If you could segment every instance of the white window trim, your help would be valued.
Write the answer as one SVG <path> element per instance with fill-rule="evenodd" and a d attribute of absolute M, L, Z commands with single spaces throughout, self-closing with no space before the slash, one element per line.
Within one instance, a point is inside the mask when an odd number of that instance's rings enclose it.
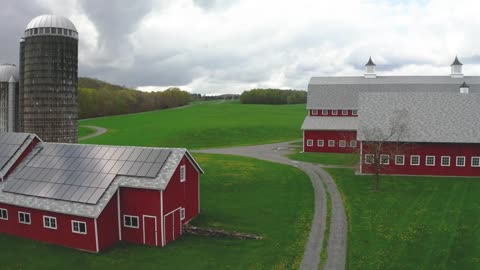
<path fill-rule="evenodd" d="M 307 146 L 311 147 L 312 145 L 313 147 L 313 140 L 312 139 L 308 139 L 307 142 Z"/>
<path fill-rule="evenodd" d="M 346 147 L 346 141 L 344 140 L 339 140 L 339 147 L 344 148 Z"/>
<path fill-rule="evenodd" d="M 419 166 L 420 164 L 420 156 L 418 155 L 411 155 L 410 158 L 410 165 L 413 166 Z M 412 162 L 414 157 L 416 157 L 418 161 L 418 162 L 419 163 L 415 164 Z"/>
<path fill-rule="evenodd" d="M 465 156 L 457 156 L 456 159 L 456 166 L 459 167 L 465 167 L 466 161 L 466 160 Z M 459 158 L 460 159 L 463 158 L 464 162 L 463 161 L 463 165 L 458 165 Z"/>
<path fill-rule="evenodd" d="M 320 147 L 324 147 L 324 140 L 317 140 L 317 146 Z"/>
<path fill-rule="evenodd" d="M 365 164 L 373 164 L 371 163 L 373 162 L 369 161 L 374 159 L 374 155 L 372 154 L 365 154 Z M 370 159 L 369 158 L 369 157 L 373 157 Z"/>
<path fill-rule="evenodd" d="M 23 212 L 19 211 L 18 214 L 18 219 L 19 223 L 29 225 L 31 225 L 31 214 L 27 212 Z M 29 216 L 29 220 L 28 224 L 27 222 L 22 222 L 20 218 L 21 214 L 27 215 Z"/>
<path fill-rule="evenodd" d="M 425 156 L 425 166 L 435 166 L 435 156 L 430 155 L 426 155 L 428 156 Z M 433 164 L 429 164 L 428 162 L 428 158 L 433 158 Z"/>
<path fill-rule="evenodd" d="M 56 217 L 49 216 L 45 216 L 44 214 L 43 219 L 43 226 L 44 228 L 57 230 L 57 221 Z M 55 227 L 51 226 L 51 223 L 52 219 L 53 219 L 55 223 Z M 49 219 L 49 223 L 50 223 L 48 227 L 46 224 L 46 220 L 44 219 Z"/>
<path fill-rule="evenodd" d="M 389 165 L 390 163 L 390 156 L 385 154 L 381 154 L 383 155 L 380 155 L 380 164 L 385 165 Z M 387 157 L 387 162 L 385 163 L 383 162 L 383 158 L 386 157 Z"/>
<path fill-rule="evenodd" d="M 472 156 L 471 159 L 471 167 L 480 167 L 480 156 Z M 473 161 L 474 159 L 478 159 L 479 163 L 479 165 L 474 165 Z"/>
<path fill-rule="evenodd" d="M 358 115 L 358 110 L 352 110 L 352 115 Z"/>
<path fill-rule="evenodd" d="M 318 115 L 318 110 L 312 110 L 312 115 Z"/>
<path fill-rule="evenodd" d="M 451 162 L 451 157 L 449 156 L 441 156 L 441 166 L 446 167 L 450 166 Z M 448 158 L 448 164 L 443 164 L 443 162 L 444 158 Z"/>
<path fill-rule="evenodd" d="M 8 210 L 4 208 L 0 208 L 0 212 L 4 211 L 6 216 L 4 217 L 0 216 L 0 220 L 8 220 Z"/>
<path fill-rule="evenodd" d="M 338 110 L 332 110 L 332 115 L 338 115 Z"/>
<path fill-rule="evenodd" d="M 356 148 L 357 146 L 357 141 L 355 140 L 351 140 L 350 143 L 350 147 L 352 148 Z"/>
<path fill-rule="evenodd" d="M 405 156 L 403 155 L 395 155 L 395 165 L 405 165 Z M 398 161 L 398 157 L 402 157 L 402 163 L 399 163 Z"/>
<path fill-rule="evenodd" d="M 328 140 L 328 147 L 335 147 L 335 140 Z M 333 142 L 332 144 L 330 143 Z"/>
<path fill-rule="evenodd" d="M 185 182 L 186 180 L 186 167 L 185 165 L 181 165 L 180 170 L 180 182 Z"/>
<path fill-rule="evenodd" d="M 328 115 L 328 110 L 322 110 L 322 115 Z"/>
<path fill-rule="evenodd" d="M 182 207 L 180 210 L 180 214 L 181 220 L 184 220 L 185 218 L 185 208 Z"/>
<path fill-rule="evenodd" d="M 139 227 L 139 218 L 138 216 L 128 215 L 124 215 L 123 218 L 123 223 L 124 227 L 131 228 L 133 228 L 138 229 Z M 137 219 L 137 226 L 127 225 L 126 223 L 126 219 L 128 218 L 133 219 Z"/>
<path fill-rule="evenodd" d="M 71 221 L 72 233 L 73 233 L 85 235 L 87 234 L 87 226 L 86 222 L 73 220 Z M 86 225 L 85 226 L 85 232 L 77 231 L 74 230 L 74 225 L 75 223 L 82 224 Z M 80 226 L 77 227 L 80 229 Z"/>
<path fill-rule="evenodd" d="M 348 115 L 348 110 L 342 110 L 342 115 Z"/>

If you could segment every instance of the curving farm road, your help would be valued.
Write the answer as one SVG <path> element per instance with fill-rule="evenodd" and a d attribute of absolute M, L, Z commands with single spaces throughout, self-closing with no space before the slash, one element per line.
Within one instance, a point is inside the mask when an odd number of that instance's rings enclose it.
<path fill-rule="evenodd" d="M 82 137 L 78 139 L 80 141 L 88 139 L 99 136 L 107 132 L 107 129 L 103 128 L 104 127 L 92 126 L 82 125 L 83 127 L 92 128 L 90 129 L 95 129 L 96 131 L 95 133 Z"/>
<path fill-rule="evenodd" d="M 331 214 L 330 233 L 327 250 L 328 256 L 323 269 L 345 269 L 347 245 L 347 223 L 345 211 L 342 198 L 333 179 L 322 167 L 335 167 L 290 160 L 285 156 L 292 151 L 289 142 L 271 144 L 241 147 L 197 150 L 193 152 L 204 153 L 223 154 L 245 156 L 298 167 L 309 176 L 313 186 L 315 195 L 315 208 L 312 226 L 306 246 L 300 269 L 318 269 L 324 236 L 326 216 L 327 211 L 326 207 L 326 192 L 330 193 L 331 201 Z M 323 186 L 327 186 L 327 191 Z"/>

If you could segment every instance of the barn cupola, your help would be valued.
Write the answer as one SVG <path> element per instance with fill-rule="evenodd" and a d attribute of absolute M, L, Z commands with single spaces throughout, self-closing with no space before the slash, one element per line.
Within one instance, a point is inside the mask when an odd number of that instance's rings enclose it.
<path fill-rule="evenodd" d="M 375 68 L 376 66 L 374 62 L 372 61 L 371 56 L 368 61 L 365 65 L 365 72 L 364 77 L 367 78 L 376 78 Z"/>
<path fill-rule="evenodd" d="M 465 83 L 467 82 L 463 82 L 463 83 L 460 87 L 460 93 L 464 94 L 468 94 L 469 92 L 469 86 Z"/>
<path fill-rule="evenodd" d="M 463 64 L 459 61 L 457 56 L 456 56 L 454 61 L 451 65 L 451 77 L 454 78 L 463 78 L 462 68 Z"/>

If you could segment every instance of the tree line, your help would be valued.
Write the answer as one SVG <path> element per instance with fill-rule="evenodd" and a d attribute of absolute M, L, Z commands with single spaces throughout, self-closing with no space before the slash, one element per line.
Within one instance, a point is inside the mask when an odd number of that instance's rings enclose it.
<path fill-rule="evenodd" d="M 189 104 L 191 100 L 190 93 L 181 90 L 177 88 L 170 88 L 161 92 L 145 92 L 129 89 L 125 87 L 113 85 L 98 80 L 81 78 L 80 77 L 78 90 L 79 114 L 80 119 L 105 116 L 133 113 L 156 110 L 179 107 Z"/>
<path fill-rule="evenodd" d="M 251 89 L 243 92 L 240 96 L 240 102 L 244 104 L 301 104 L 306 103 L 307 99 L 307 92 L 300 90 L 291 90 L 269 89 Z"/>

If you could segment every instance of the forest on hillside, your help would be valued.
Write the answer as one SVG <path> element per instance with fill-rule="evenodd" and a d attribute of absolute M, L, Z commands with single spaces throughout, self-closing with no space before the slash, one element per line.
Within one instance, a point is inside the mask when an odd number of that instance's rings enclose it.
<path fill-rule="evenodd" d="M 161 92 L 144 92 L 127 88 L 122 86 L 114 85 L 99 80 L 88 78 L 79 78 L 78 88 L 79 114 L 80 119 L 105 116 L 133 113 L 156 110 L 179 107 L 189 104 L 191 100 L 190 94 L 177 88 L 170 88 Z"/>
<path fill-rule="evenodd" d="M 307 97 L 307 92 L 299 90 L 292 90 L 270 89 L 251 89 L 253 90 L 244 91 L 240 96 L 240 102 L 244 104 L 301 104 L 306 103 Z"/>

